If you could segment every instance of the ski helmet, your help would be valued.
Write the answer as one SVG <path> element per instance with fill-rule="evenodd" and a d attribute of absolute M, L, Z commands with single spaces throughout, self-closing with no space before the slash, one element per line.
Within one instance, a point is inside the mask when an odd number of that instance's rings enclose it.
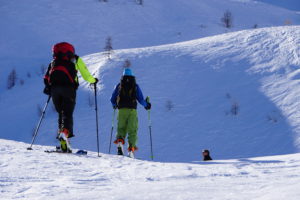
<path fill-rule="evenodd" d="M 123 74 L 125 76 L 133 76 L 132 70 L 129 68 L 125 68 Z"/>

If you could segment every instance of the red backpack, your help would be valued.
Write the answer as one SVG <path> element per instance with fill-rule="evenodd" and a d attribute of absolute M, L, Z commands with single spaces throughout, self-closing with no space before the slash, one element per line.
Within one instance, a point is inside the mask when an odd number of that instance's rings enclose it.
<path fill-rule="evenodd" d="M 52 49 L 53 53 L 53 57 L 54 59 L 51 63 L 49 69 L 49 73 L 48 82 L 52 85 L 66 86 L 67 85 L 78 87 L 77 76 L 77 71 L 75 65 L 72 61 L 73 58 L 75 58 L 75 51 L 74 47 L 70 44 L 66 42 L 60 42 L 62 43 L 55 44 Z"/>

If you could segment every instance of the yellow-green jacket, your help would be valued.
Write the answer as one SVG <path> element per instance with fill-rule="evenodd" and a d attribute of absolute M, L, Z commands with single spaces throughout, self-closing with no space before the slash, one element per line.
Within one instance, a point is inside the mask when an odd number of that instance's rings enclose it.
<path fill-rule="evenodd" d="M 50 63 L 47 71 L 44 77 L 44 82 L 46 86 L 63 85 L 71 85 L 77 88 L 79 84 L 77 73 L 78 70 L 82 76 L 84 80 L 90 83 L 95 83 L 96 79 L 91 75 L 82 59 L 78 56 L 75 56 L 74 60 L 73 62 L 67 61 L 62 60 L 58 61 L 55 60 Z M 59 71 L 57 77 L 53 77 L 52 73 L 56 72 Z M 74 66 L 75 64 L 75 68 L 74 70 Z"/>
<path fill-rule="evenodd" d="M 96 80 L 90 73 L 87 68 L 85 63 L 83 61 L 79 56 L 76 56 L 76 61 L 75 66 L 77 71 L 79 71 L 82 76 L 84 80 L 90 83 L 95 83 L 96 81 Z M 76 81 L 78 82 L 78 77 L 76 77 L 77 79 Z"/>

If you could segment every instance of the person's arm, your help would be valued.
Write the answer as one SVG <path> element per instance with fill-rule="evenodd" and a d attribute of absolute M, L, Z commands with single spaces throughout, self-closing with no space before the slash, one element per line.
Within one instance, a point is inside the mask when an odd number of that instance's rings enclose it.
<path fill-rule="evenodd" d="M 96 81 L 96 79 L 91 75 L 82 59 L 79 56 L 76 60 L 76 69 L 80 71 L 80 73 L 85 81 L 89 82 L 90 83 L 95 83 Z"/>
<path fill-rule="evenodd" d="M 48 87 L 50 86 L 49 80 L 49 76 L 51 75 L 49 75 L 51 67 L 51 63 L 50 63 L 46 72 L 44 76 L 44 80 L 43 78 L 45 86 Z"/>
<path fill-rule="evenodd" d="M 117 98 L 119 94 L 119 86 L 121 84 L 116 85 L 110 100 L 113 106 L 113 107 L 117 106 Z"/>
<path fill-rule="evenodd" d="M 51 95 L 51 89 L 49 81 L 50 72 L 51 68 L 51 64 L 49 64 L 48 68 L 43 80 L 44 80 L 45 87 L 43 91 L 43 93 L 47 95 Z"/>
<path fill-rule="evenodd" d="M 138 84 L 135 86 L 137 87 L 136 90 L 137 88 L 136 94 L 137 92 L 136 96 L 138 101 L 142 106 L 146 107 L 148 104 L 145 100 L 142 92 Z"/>

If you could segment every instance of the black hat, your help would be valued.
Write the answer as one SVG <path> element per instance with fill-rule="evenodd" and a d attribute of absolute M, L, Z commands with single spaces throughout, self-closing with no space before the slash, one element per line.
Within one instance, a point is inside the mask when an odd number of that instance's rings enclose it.
<path fill-rule="evenodd" d="M 205 149 L 201 151 L 203 152 L 201 153 L 208 153 L 209 154 L 210 153 L 209 150 Z"/>

